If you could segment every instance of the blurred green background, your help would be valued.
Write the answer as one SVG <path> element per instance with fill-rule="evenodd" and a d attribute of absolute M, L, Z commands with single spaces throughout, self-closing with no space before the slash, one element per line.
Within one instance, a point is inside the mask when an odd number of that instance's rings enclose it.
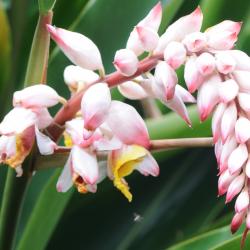
<path fill-rule="evenodd" d="M 56 193 L 55 185 L 60 169 L 41 170 L 35 174 L 27 189 L 13 249 L 31 250 L 50 249 L 143 249 L 147 250 L 174 249 L 198 250 L 215 249 L 239 249 L 240 236 L 232 236 L 228 228 L 234 208 L 224 205 L 224 198 L 217 198 L 217 168 L 213 149 L 194 149 L 181 151 L 163 152 L 156 154 L 162 172 L 158 178 L 150 177 L 146 178 L 136 173 L 128 178 L 134 198 L 132 203 L 128 203 L 126 199 L 115 189 L 110 181 L 106 180 L 98 186 L 98 193 L 82 195 L 72 190 L 66 194 Z M 112 63 L 114 54 L 117 49 L 124 48 L 130 31 L 158 1 L 152 0 L 59 0 L 55 3 L 53 25 L 83 33 L 94 41 L 100 49 L 107 73 L 114 70 Z M 34 0 L 2 0 L 0 12 L 0 118 L 10 109 L 12 91 L 22 88 L 29 53 L 38 17 L 38 2 Z M 178 18 L 189 13 L 200 5 L 204 14 L 203 30 L 223 20 L 245 21 L 236 47 L 250 53 L 250 4 L 248 0 L 187 0 L 164 0 L 163 5 L 163 20 L 160 30 L 161 34 L 169 24 Z M 181 119 L 161 106 L 163 116 L 155 120 L 146 120 L 152 139 L 211 136 L 209 121 L 203 124 L 199 123 L 195 107 L 188 107 L 193 124 L 193 129 L 188 128 Z M 71 62 L 51 43 L 48 77 L 48 84 L 56 89 L 62 96 L 69 97 L 69 93 L 63 81 L 63 69 Z M 4 165 L 0 167 L 0 202 L 3 193 L 7 169 Z M 115 89 L 112 94 L 115 99 L 122 99 Z M 143 115 L 143 110 L 138 102 L 133 103 Z M 133 220 L 136 214 L 142 218 L 138 221 Z M 250 247 L 248 238 L 246 249 Z"/>

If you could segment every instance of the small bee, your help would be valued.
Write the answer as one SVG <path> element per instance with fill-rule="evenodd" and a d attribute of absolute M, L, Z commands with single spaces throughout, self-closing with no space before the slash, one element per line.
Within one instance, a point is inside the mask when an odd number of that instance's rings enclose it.
<path fill-rule="evenodd" d="M 134 213 L 133 214 L 133 218 L 134 216 L 133 221 L 136 222 L 141 222 L 143 218 L 140 214 Z"/>

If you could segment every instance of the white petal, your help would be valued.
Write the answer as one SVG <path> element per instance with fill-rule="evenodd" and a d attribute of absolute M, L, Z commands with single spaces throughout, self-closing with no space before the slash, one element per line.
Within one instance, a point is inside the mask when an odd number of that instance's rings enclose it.
<path fill-rule="evenodd" d="M 65 165 L 57 182 L 56 187 L 58 192 L 67 192 L 73 184 L 72 179 L 71 166 L 70 168 L 71 162 L 71 155 L 70 155 L 67 160 L 67 161 Z"/>
<path fill-rule="evenodd" d="M 146 176 L 151 175 L 155 177 L 159 175 L 160 170 L 158 164 L 151 154 L 148 151 L 147 154 L 143 159 L 142 161 L 137 164 L 135 168 L 142 174 Z"/>
<path fill-rule="evenodd" d="M 79 84 L 83 84 L 87 86 L 92 83 L 97 81 L 99 79 L 99 75 L 94 72 L 90 70 L 85 69 L 78 66 L 70 65 L 66 67 L 64 71 L 64 80 L 67 85 L 73 89 L 77 90 Z"/>
<path fill-rule="evenodd" d="M 45 155 L 49 155 L 53 154 L 55 149 L 56 149 L 57 145 L 54 141 L 53 141 L 47 136 L 40 132 L 38 128 L 36 126 L 35 128 L 36 140 L 37 144 L 40 154 Z"/>
<path fill-rule="evenodd" d="M 118 89 L 121 94 L 125 97 L 132 100 L 144 99 L 145 98 L 149 95 L 147 93 L 141 85 L 141 84 L 132 81 L 128 81 L 123 83 L 119 85 L 118 84 Z"/>
<path fill-rule="evenodd" d="M 9 135 L 18 134 L 22 132 L 27 128 L 35 124 L 37 120 L 37 117 L 35 113 L 28 109 L 23 108 L 19 107 L 15 107 L 17 108 L 12 109 L 4 118 L 0 125 L 0 134 Z"/>
<path fill-rule="evenodd" d="M 36 125 L 37 125 L 39 129 L 43 129 L 47 127 L 53 122 L 53 118 L 50 114 L 47 108 L 40 108 L 36 109 L 32 109 L 33 112 L 37 114 L 37 121 Z"/>
<path fill-rule="evenodd" d="M 83 119 L 79 118 L 75 118 L 70 121 L 66 122 L 65 127 L 66 125 L 66 133 L 69 134 L 74 144 L 78 145 L 81 144 L 82 140 L 83 140 L 83 136 L 84 132 L 83 133 L 84 127 L 84 123 Z"/>
<path fill-rule="evenodd" d="M 227 103 L 233 100 L 234 100 L 238 93 L 239 89 L 239 87 L 237 83 L 232 79 L 230 79 L 223 82 L 222 82 L 218 85 L 219 87 L 219 95 L 222 102 Z"/>
<path fill-rule="evenodd" d="M 73 146 L 72 151 L 72 167 L 74 171 L 75 172 L 81 176 L 86 184 L 92 184 L 90 185 L 96 184 L 97 181 L 99 177 L 99 170 L 96 155 L 88 151 L 77 146 Z"/>
<path fill-rule="evenodd" d="M 247 118 L 243 117 L 239 117 L 235 125 L 235 134 L 236 138 L 239 143 L 245 143 L 250 137 L 250 122 Z"/>
<path fill-rule="evenodd" d="M 20 91 L 16 91 L 14 94 L 13 99 L 13 106 L 19 106 L 27 108 L 43 108 L 50 107 L 55 105 L 59 102 L 61 98 L 54 89 L 46 85 L 42 84 L 38 84 L 38 85 L 31 86 L 24 89 Z"/>

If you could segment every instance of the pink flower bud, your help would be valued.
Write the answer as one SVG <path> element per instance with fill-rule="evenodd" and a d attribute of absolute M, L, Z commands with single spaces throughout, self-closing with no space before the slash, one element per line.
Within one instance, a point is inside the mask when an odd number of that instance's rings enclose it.
<path fill-rule="evenodd" d="M 245 111 L 248 113 L 249 111 L 250 113 L 250 94 L 244 93 L 239 93 L 238 95 L 238 99 L 240 107 Z"/>
<path fill-rule="evenodd" d="M 159 26 L 161 22 L 162 14 L 162 9 L 160 1 L 158 4 L 154 6 L 154 7 L 143 20 L 142 20 L 134 27 L 142 27 L 148 29 L 149 33 L 153 34 L 154 39 L 152 39 L 154 43 L 158 42 L 158 37 L 157 33 Z M 139 34 L 140 33 L 142 40 L 146 39 L 142 37 L 146 35 L 144 33 L 145 29 L 143 32 L 137 32 L 136 28 L 134 28 L 130 34 L 130 35 L 127 42 L 126 48 L 131 50 L 138 56 L 143 53 L 145 49 L 142 44 L 140 39 Z M 148 34 L 147 36 L 146 34 L 147 39 L 146 42 L 148 42 L 148 39 L 151 40 L 151 38 L 148 38 Z M 155 45 L 151 47 L 149 51 L 151 51 L 152 47 L 153 47 L 157 46 Z M 148 44 L 152 45 L 152 41 Z"/>
<path fill-rule="evenodd" d="M 234 78 L 238 84 L 240 88 L 240 91 L 246 92 L 250 93 L 250 87 L 249 83 L 250 75 L 250 71 L 244 71 L 236 70 L 238 71 L 234 71 L 233 74 Z"/>
<path fill-rule="evenodd" d="M 231 50 L 226 52 L 228 53 L 232 56 L 236 63 L 236 70 L 243 70 L 250 71 L 250 58 L 247 54 L 242 51 L 238 50 Z"/>
<path fill-rule="evenodd" d="M 243 117 L 240 117 L 237 121 L 235 125 L 235 135 L 238 142 L 239 143 L 243 143 L 247 142 L 250 137 L 250 122 L 247 118 Z"/>
<path fill-rule="evenodd" d="M 196 64 L 196 58 L 194 57 L 192 57 L 188 59 L 185 65 L 184 76 L 185 81 L 188 89 L 190 93 L 192 93 L 198 89 L 203 82 L 204 80 L 204 78 L 199 71 Z"/>
<path fill-rule="evenodd" d="M 142 87 L 139 83 L 132 81 L 128 81 L 119 85 L 118 88 L 119 92 L 124 96 L 129 99 L 135 100 L 139 99 L 143 99 L 147 97 L 148 97 L 148 95 L 146 91 L 144 90 L 143 85 Z"/>
<path fill-rule="evenodd" d="M 241 191 L 244 184 L 245 176 L 246 175 L 242 174 L 238 176 L 231 182 L 231 183 L 228 188 L 227 194 L 226 197 L 226 203 L 230 202 L 237 194 Z"/>
<path fill-rule="evenodd" d="M 245 216 L 245 214 L 243 213 L 236 213 L 233 218 L 231 224 L 231 231 L 233 235 L 240 227 L 243 221 L 243 219 Z"/>
<path fill-rule="evenodd" d="M 199 32 L 195 32 L 190 34 L 189 34 L 184 38 L 183 43 L 186 47 L 189 52 L 199 52 L 205 48 L 207 44 L 206 37 L 207 36 L 203 33 Z"/>
<path fill-rule="evenodd" d="M 235 99 L 238 93 L 239 89 L 239 87 L 236 81 L 232 79 L 230 79 L 220 83 L 218 87 L 219 95 L 221 101 L 225 103 L 227 103 Z"/>
<path fill-rule="evenodd" d="M 215 68 L 215 60 L 214 56 L 209 53 L 205 52 L 206 53 L 203 53 L 199 56 L 197 57 L 196 62 L 196 66 L 200 73 L 201 74 L 204 76 L 206 76 L 212 74 Z"/>
<path fill-rule="evenodd" d="M 83 96 L 81 103 L 81 109 L 84 120 L 84 127 L 89 130 L 94 130 L 102 124 L 106 118 L 111 104 L 111 98 L 110 91 L 106 83 L 98 83 L 87 89 L 87 90 Z"/>
<path fill-rule="evenodd" d="M 245 144 L 240 144 L 231 154 L 228 159 L 228 167 L 230 174 L 233 174 L 242 168 L 243 164 L 247 161 L 248 157 L 248 152 L 247 148 Z"/>
<path fill-rule="evenodd" d="M 221 119 L 224 112 L 226 108 L 226 105 L 224 103 L 220 103 L 216 108 L 212 118 L 212 129 L 214 142 L 218 142 L 217 141 L 219 138 L 221 133 L 220 129 Z"/>
<path fill-rule="evenodd" d="M 137 34 L 138 32 L 138 37 L 142 47 L 144 51 L 150 52 L 154 50 L 155 49 L 157 45 L 159 40 L 159 36 L 155 30 L 145 27 L 141 26 L 137 26 L 135 27 Z"/>
<path fill-rule="evenodd" d="M 227 51 L 223 51 L 221 52 L 220 52 L 215 55 L 216 59 L 216 65 L 217 69 L 220 73 L 225 74 L 231 73 L 235 69 L 236 65 L 236 63 L 234 59 L 230 54 L 231 53 L 227 53 Z"/>
<path fill-rule="evenodd" d="M 137 70 L 138 64 L 138 59 L 134 52 L 128 49 L 121 49 L 116 52 L 113 64 L 114 64 L 115 67 L 122 75 L 129 76 L 133 75 Z"/>
<path fill-rule="evenodd" d="M 175 90 L 176 94 L 180 96 L 183 102 L 190 103 L 195 103 L 196 101 L 196 100 L 186 89 L 181 86 L 182 85 L 177 84 Z"/>
<path fill-rule="evenodd" d="M 17 91 L 14 93 L 13 98 L 13 106 L 21 106 L 27 108 L 44 108 L 53 106 L 57 104 L 62 99 L 53 88 L 43 84 L 38 84 L 40 85 L 36 85 L 25 88 L 23 90 Z"/>
<path fill-rule="evenodd" d="M 167 106 L 167 107 L 171 109 L 178 114 L 179 114 L 182 119 L 187 123 L 190 128 L 191 126 L 191 121 L 188 114 L 187 110 L 181 95 L 176 91 L 173 98 L 169 101 L 160 100 Z"/>
<path fill-rule="evenodd" d="M 243 190 L 239 195 L 236 200 L 235 207 L 236 214 L 237 213 L 245 212 L 248 207 L 249 203 L 249 194 L 247 190 Z"/>
<path fill-rule="evenodd" d="M 169 43 L 164 51 L 164 59 L 173 69 L 177 69 L 178 68 L 185 62 L 186 58 L 186 50 L 182 43 L 173 41 Z"/>
<path fill-rule="evenodd" d="M 103 68 L 101 56 L 99 51 L 97 47 L 90 39 L 83 35 L 79 33 L 66 30 L 65 29 L 57 28 L 47 24 L 47 28 L 52 38 L 57 44 L 67 57 L 75 64 L 83 68 L 91 70 L 102 70 Z"/>
<path fill-rule="evenodd" d="M 248 160 L 246 164 L 246 169 L 245 167 L 247 177 L 250 178 L 250 157 L 249 155 Z"/>
<path fill-rule="evenodd" d="M 216 25 L 211 27 L 204 32 L 207 36 L 208 41 L 208 45 L 213 49 L 218 50 L 227 50 L 232 48 L 237 40 L 237 37 L 240 31 L 241 27 L 241 23 L 239 22 L 235 22 L 227 20 Z"/>
<path fill-rule="evenodd" d="M 220 176 L 218 180 L 218 195 L 220 196 L 226 193 L 228 189 L 229 186 L 233 180 L 236 176 L 235 175 L 231 175 L 228 170 L 225 170 Z"/>
<path fill-rule="evenodd" d="M 218 139 L 214 146 L 214 150 L 218 166 L 220 164 L 220 160 L 223 146 L 222 143 L 223 142 L 219 139 Z"/>
<path fill-rule="evenodd" d="M 219 163 L 220 168 L 220 172 L 222 172 L 228 168 L 228 159 L 231 154 L 237 147 L 237 142 L 234 136 L 233 136 L 229 138 L 228 138 L 224 144 L 222 148 L 222 150 L 220 158 L 220 165 Z"/>
<path fill-rule="evenodd" d="M 155 89 L 158 96 L 162 97 L 163 100 L 169 100 L 173 98 L 175 91 L 175 87 L 178 81 L 178 79 L 175 71 L 165 62 L 162 61 L 158 63 L 155 69 L 155 77 L 156 89 Z"/>
<path fill-rule="evenodd" d="M 66 67 L 64 71 L 64 79 L 65 83 L 69 86 L 71 90 L 77 91 L 81 84 L 82 85 L 84 85 L 81 87 L 87 86 L 92 83 L 97 81 L 99 79 L 99 75 L 94 72 L 90 70 L 84 69 L 78 66 L 70 65 Z"/>
<path fill-rule="evenodd" d="M 198 111 L 199 109 L 200 120 L 203 121 L 208 117 L 217 103 L 218 103 L 219 99 L 217 86 L 221 81 L 220 77 L 217 75 L 212 75 L 212 76 L 206 79 L 206 80 L 199 89 L 198 94 L 197 101 Z"/>
<path fill-rule="evenodd" d="M 112 101 L 110 111 L 106 122 L 116 136 L 124 143 L 130 145 L 135 144 L 140 145 L 148 149 L 149 143 L 149 137 L 147 129 L 144 121 L 135 109 L 131 106 L 127 104 L 117 101 Z"/>
<path fill-rule="evenodd" d="M 229 136 L 234 134 L 235 122 L 236 124 L 237 116 L 237 110 L 236 106 L 234 102 L 231 102 L 228 106 L 224 112 L 223 117 L 222 115 L 221 127 L 221 131 L 222 141 L 225 142 L 228 137 Z"/>
<path fill-rule="evenodd" d="M 10 135 L 19 134 L 21 133 L 27 128 L 34 125 L 37 121 L 37 117 L 35 113 L 28 109 L 26 109 L 21 107 L 17 107 L 13 109 L 4 117 L 4 118 L 2 122 L 0 124 L 0 134 L 5 135 Z"/>
<path fill-rule="evenodd" d="M 161 22 L 162 16 L 162 9 L 161 2 L 158 2 L 150 11 L 145 18 L 138 23 L 138 26 L 141 26 L 150 28 L 156 31 L 158 30 Z"/>
<path fill-rule="evenodd" d="M 192 13 L 183 17 L 182 17 L 168 27 L 164 34 L 160 37 L 159 43 L 155 51 L 156 52 L 163 52 L 169 42 L 173 41 L 177 41 L 181 42 L 185 37 L 187 35 L 194 32 L 200 31 L 201 25 L 202 25 L 203 15 L 201 11 L 200 7 L 197 7 Z"/>

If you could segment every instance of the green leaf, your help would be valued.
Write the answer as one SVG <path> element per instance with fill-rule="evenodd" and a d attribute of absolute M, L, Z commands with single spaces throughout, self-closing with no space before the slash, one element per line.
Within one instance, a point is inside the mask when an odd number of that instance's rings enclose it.
<path fill-rule="evenodd" d="M 50 236 L 57 224 L 63 212 L 73 193 L 73 189 L 64 194 L 59 194 L 56 189 L 56 183 L 59 176 L 61 170 L 57 170 L 56 172 L 50 179 L 44 188 L 39 197 L 34 208 L 34 211 L 29 218 L 29 222 L 25 230 L 17 247 L 18 250 L 23 250 L 32 249 L 41 250 L 45 249 L 45 247 Z"/>
<path fill-rule="evenodd" d="M 223 249 L 227 250 L 234 249 L 239 249 L 240 244 L 240 240 L 237 240 L 242 236 L 236 237 L 232 240 L 232 237 L 233 237 L 228 226 L 222 228 L 210 231 L 201 235 L 199 235 L 181 243 L 176 245 L 169 248 L 167 249 L 172 250 L 188 250 L 215 249 L 221 250 Z M 224 243 L 228 240 L 232 246 L 232 241 L 234 242 L 238 242 L 234 244 L 235 248 L 227 248 L 228 247 L 228 243 Z M 218 244 L 219 246 L 221 243 L 222 248 L 217 248 Z M 243 231 L 241 231 L 237 233 L 237 235 L 241 233 Z M 226 248 L 225 248 L 223 247 L 227 246 Z"/>
<path fill-rule="evenodd" d="M 56 0 L 38 0 L 39 5 L 39 9 L 40 13 L 42 13 L 43 14 L 48 12 L 52 10 L 56 2 Z"/>

